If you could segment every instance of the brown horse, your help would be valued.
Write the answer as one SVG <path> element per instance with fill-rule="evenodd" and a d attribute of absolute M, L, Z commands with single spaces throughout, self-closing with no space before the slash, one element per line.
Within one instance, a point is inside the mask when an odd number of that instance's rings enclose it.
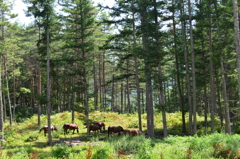
<path fill-rule="evenodd" d="M 108 129 L 108 136 L 109 138 L 109 134 L 116 133 L 118 133 L 118 137 L 122 131 L 123 133 L 124 131 L 124 129 L 120 126 L 109 126 Z"/>
<path fill-rule="evenodd" d="M 70 129 L 68 130 L 73 130 L 73 135 L 74 133 L 76 128 L 78 134 L 79 132 L 78 126 L 74 123 L 70 124 L 71 123 L 67 123 L 63 125 L 64 133 L 64 135 L 68 133 L 68 131 L 66 130 Z"/>
<path fill-rule="evenodd" d="M 92 132 L 96 132 L 101 131 L 101 130 L 100 126 L 96 125 L 89 125 L 89 132 L 94 131 Z"/>
<path fill-rule="evenodd" d="M 44 136 L 46 136 L 46 134 L 48 131 L 48 125 L 46 125 L 42 127 L 39 131 L 39 134 L 43 129 L 44 131 Z M 53 132 L 53 130 L 57 131 L 57 129 L 55 125 L 51 125 L 50 128 Z"/>
<path fill-rule="evenodd" d="M 137 130 L 125 130 L 124 133 L 126 135 L 132 136 L 136 136 L 141 135 L 141 131 Z"/>
<path fill-rule="evenodd" d="M 101 131 L 103 126 L 103 130 L 105 130 L 105 126 L 104 122 L 100 121 L 97 121 L 92 124 L 97 125 L 100 127 L 100 131 Z"/>

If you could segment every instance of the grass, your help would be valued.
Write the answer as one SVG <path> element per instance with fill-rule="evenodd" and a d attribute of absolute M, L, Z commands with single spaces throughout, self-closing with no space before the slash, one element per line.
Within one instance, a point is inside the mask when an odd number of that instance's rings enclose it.
<path fill-rule="evenodd" d="M 107 132 L 106 130 L 100 133 L 95 133 L 91 132 L 91 136 L 87 136 L 87 130 L 85 127 L 85 118 L 84 114 L 75 112 L 75 122 L 79 127 L 80 134 L 74 134 L 70 133 L 64 136 L 62 126 L 65 123 L 71 123 L 71 112 L 62 112 L 51 116 L 51 124 L 57 127 L 59 131 L 53 131 L 52 136 L 54 146 L 50 147 L 47 143 L 49 138 L 44 136 L 43 132 L 39 133 L 40 128 L 47 123 L 47 116 L 41 116 L 41 126 L 37 126 L 37 117 L 36 115 L 28 119 L 21 123 L 14 123 L 11 127 L 7 122 L 5 125 L 5 148 L 0 151 L 0 158 L 14 158 L 19 159 L 23 158 L 36 159 L 43 159 L 47 158 L 51 159 L 60 158 L 79 159 L 77 158 L 96 159 L 103 159 L 107 158 L 111 159 L 120 158 L 157 159 L 196 159 L 233 158 L 237 158 L 240 148 L 240 137 L 238 134 L 232 135 L 221 133 L 217 133 L 205 135 L 203 133 L 193 136 L 182 136 L 181 129 L 181 115 L 179 112 L 175 113 L 167 114 L 167 121 L 170 135 L 166 138 L 156 135 L 155 139 L 149 139 L 144 136 L 131 137 L 127 136 L 119 136 L 107 137 Z M 93 121 L 105 121 L 106 127 L 120 125 L 125 129 L 137 129 L 138 123 L 137 118 L 138 120 L 137 114 L 124 114 L 120 115 L 116 113 L 100 112 L 96 111 L 90 114 L 90 119 Z M 162 119 L 160 114 L 156 114 L 155 119 L 156 131 L 158 132 L 162 131 Z M 143 124 L 143 130 L 146 131 L 146 114 L 142 114 Z M 198 132 L 204 132 L 202 130 Z"/>

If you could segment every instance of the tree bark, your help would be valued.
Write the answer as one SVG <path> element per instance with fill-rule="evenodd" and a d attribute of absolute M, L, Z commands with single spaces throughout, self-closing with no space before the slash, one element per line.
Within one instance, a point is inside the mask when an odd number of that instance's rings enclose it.
<path fill-rule="evenodd" d="M 237 61 L 238 79 L 238 102 L 240 99 L 240 39 L 239 24 L 239 20 L 238 5 L 238 1 L 236 0 L 232 0 L 233 4 L 234 12 L 234 29 L 235 45 L 236 49 Z"/>
<path fill-rule="evenodd" d="M 195 61 L 194 50 L 193 35 L 192 18 L 191 8 L 191 4 L 190 0 L 188 0 L 188 8 L 189 16 L 190 32 L 190 48 L 192 60 L 191 59 L 192 63 L 192 77 L 193 95 L 192 93 L 193 97 L 193 110 L 192 108 L 193 112 L 193 134 L 194 136 L 197 132 L 197 123 L 196 106 L 196 87 L 195 70 Z"/>
<path fill-rule="evenodd" d="M 2 91 L 2 71 L 1 73 L 2 67 L 1 68 L 2 64 L 2 60 L 1 59 L 0 68 L 0 132 L 1 144 L 1 148 L 4 148 L 4 110 Z"/>
<path fill-rule="evenodd" d="M 47 65 L 46 63 L 47 67 L 47 108 L 48 124 L 48 142 L 49 146 L 52 146 L 52 142 L 51 129 L 51 100 L 50 102 L 51 98 L 50 91 L 51 90 L 50 81 L 50 55 L 49 48 L 50 50 L 49 37 L 49 29 L 47 25 L 46 30 L 46 34 L 47 38 L 46 36 L 47 41 L 46 45 L 47 45 L 46 49 L 47 59 Z"/>
<path fill-rule="evenodd" d="M 174 12 L 176 11 L 173 11 L 172 19 L 173 21 L 173 29 L 174 43 L 173 45 L 174 49 L 175 61 L 176 65 L 177 77 L 177 83 L 178 91 L 180 102 L 181 107 L 182 119 L 182 132 L 185 133 L 186 133 L 186 129 L 185 114 L 184 106 L 183 95 L 181 87 L 180 78 L 179 73 L 180 75 L 179 66 L 179 61 L 177 49 L 176 42 L 177 38 L 176 40 L 176 27 L 175 18 L 175 14 Z M 172 5 L 174 5 L 174 3 L 172 0 Z"/>
<path fill-rule="evenodd" d="M 212 46 L 212 29 L 211 31 L 212 21 L 210 13 L 209 16 L 209 27 L 210 25 L 209 32 L 209 43 L 210 59 L 210 67 L 209 65 L 210 69 L 209 68 L 210 72 L 210 83 L 211 99 L 211 131 L 213 134 L 214 130 L 214 121 L 215 111 L 214 111 L 216 107 L 216 88 L 214 82 L 213 64 L 213 57 L 211 53 L 213 51 Z M 212 4 L 209 4 L 209 12 L 210 10 L 210 5 Z"/>
<path fill-rule="evenodd" d="M 192 126 L 192 103 L 191 94 L 190 79 L 189 70 L 188 55 L 187 50 L 186 35 L 185 26 L 185 22 L 183 19 L 181 22 L 182 38 L 182 44 L 184 48 L 184 58 L 186 73 L 186 82 L 188 98 L 189 116 L 189 134 L 192 135 L 193 135 Z M 182 0 L 180 0 L 180 14 L 183 15 L 183 7 L 184 9 L 183 5 Z"/>

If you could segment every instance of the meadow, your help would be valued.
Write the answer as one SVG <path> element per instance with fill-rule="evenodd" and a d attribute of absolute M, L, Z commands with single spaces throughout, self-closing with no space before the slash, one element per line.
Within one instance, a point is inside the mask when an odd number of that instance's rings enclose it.
<path fill-rule="evenodd" d="M 112 137 L 108 137 L 107 130 L 97 133 L 91 132 L 90 136 L 87 135 L 87 130 L 85 127 L 85 114 L 75 112 L 75 122 L 79 127 L 79 133 L 72 134 L 70 131 L 67 135 L 64 135 L 62 127 L 64 123 L 71 123 L 71 112 L 63 112 L 51 116 L 51 124 L 57 127 L 59 131 L 53 131 L 52 135 L 53 139 L 53 146 L 48 146 L 48 137 L 44 136 L 43 132 L 39 132 L 39 130 L 42 126 L 47 124 L 47 116 L 43 115 L 41 117 L 41 126 L 37 126 L 37 115 L 18 123 L 15 122 L 11 127 L 7 122 L 5 126 L 5 145 L 4 149 L 1 149 L 0 158 L 6 159 L 10 158 L 17 159 L 47 159 L 59 159 L 63 158 L 72 159 L 115 159 L 119 158 L 140 159 L 205 159 L 226 158 L 237 159 L 240 153 L 240 136 L 237 134 L 230 135 L 223 133 L 223 128 L 219 128 L 217 132 L 211 134 L 205 131 L 204 127 L 198 130 L 198 135 L 192 136 L 181 133 L 181 112 L 167 114 L 167 119 L 169 136 L 165 138 L 162 137 L 162 119 L 160 114 L 155 114 L 155 130 L 156 134 L 154 139 L 145 138 L 146 128 L 146 114 L 142 114 L 143 130 L 143 135 L 134 137 L 121 135 L 122 136 L 113 135 Z M 95 111 L 90 114 L 90 119 L 93 121 L 105 121 L 106 127 L 120 125 L 125 129 L 137 129 L 138 125 L 138 119 L 137 114 L 121 114 Z M 200 116 L 197 120 L 203 120 Z"/>

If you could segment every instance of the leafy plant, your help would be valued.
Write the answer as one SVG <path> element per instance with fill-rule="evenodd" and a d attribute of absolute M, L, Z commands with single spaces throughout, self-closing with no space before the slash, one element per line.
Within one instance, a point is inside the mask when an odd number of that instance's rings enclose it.
<path fill-rule="evenodd" d="M 59 158 L 63 158 L 61 157 L 65 158 L 70 154 L 71 150 L 71 148 L 67 146 L 58 146 L 60 145 L 56 146 L 52 151 L 52 154 L 53 156 Z"/>

